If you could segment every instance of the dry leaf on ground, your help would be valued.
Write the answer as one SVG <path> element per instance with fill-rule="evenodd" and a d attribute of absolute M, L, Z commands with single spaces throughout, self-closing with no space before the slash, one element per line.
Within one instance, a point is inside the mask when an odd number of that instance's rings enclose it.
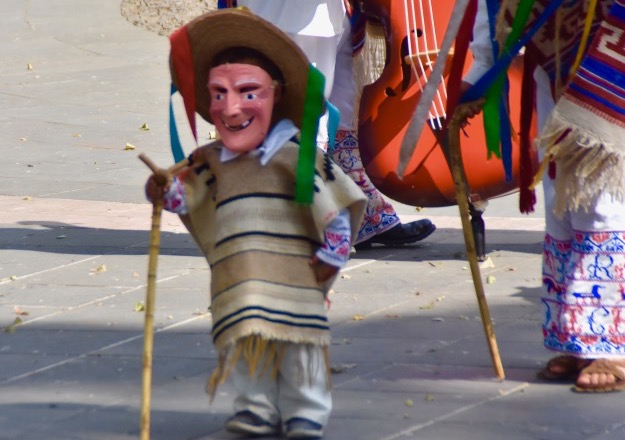
<path fill-rule="evenodd" d="M 18 306 L 14 306 L 14 312 L 16 315 L 25 316 L 29 315 L 29 312 L 25 311 L 19 307 Z"/>
<path fill-rule="evenodd" d="M 489 256 L 487 259 L 479 263 L 479 267 L 482 269 L 489 268 L 494 268 L 495 266 L 494 262 L 493 261 Z"/>
<path fill-rule="evenodd" d="M 16 317 L 13 323 L 8 326 L 4 328 L 4 332 L 10 334 L 15 333 L 16 329 L 16 327 L 22 323 L 22 320 L 18 317 Z"/>

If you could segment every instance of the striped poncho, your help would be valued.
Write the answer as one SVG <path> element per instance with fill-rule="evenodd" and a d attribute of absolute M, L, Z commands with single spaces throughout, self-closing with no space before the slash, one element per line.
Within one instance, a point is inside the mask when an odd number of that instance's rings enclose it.
<path fill-rule="evenodd" d="M 309 263 L 310 258 L 324 241 L 324 231 L 341 209 L 348 209 L 354 238 L 363 216 L 366 198 L 356 184 L 325 155 L 317 153 L 314 200 L 312 205 L 299 205 L 294 202 L 295 173 L 299 149 L 297 144 L 289 142 L 278 151 L 266 165 L 261 165 L 258 156 L 249 153 L 227 162 L 220 161 L 222 145 L 219 141 L 196 150 L 192 156 L 192 164 L 179 175 L 184 183 L 190 210 L 187 225 L 208 260 L 211 270 L 211 309 L 213 317 L 212 337 L 220 355 L 220 364 L 209 384 L 210 393 L 225 379 L 240 355 L 244 354 L 253 367 L 266 368 L 268 365 L 254 365 L 264 356 L 269 358 L 273 371 L 279 366 L 281 343 L 288 342 L 329 347 L 330 333 L 324 299 L 329 286 L 319 284 Z"/>

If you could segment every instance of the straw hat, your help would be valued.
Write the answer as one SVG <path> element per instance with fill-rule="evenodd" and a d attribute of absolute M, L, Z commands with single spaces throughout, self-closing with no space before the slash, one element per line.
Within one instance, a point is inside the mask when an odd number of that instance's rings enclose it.
<path fill-rule="evenodd" d="M 291 119 L 296 126 L 301 128 L 303 118 L 309 67 L 309 62 L 306 56 L 287 34 L 274 25 L 245 9 L 232 8 L 213 11 L 198 17 L 176 31 L 170 38 L 172 45 L 170 57 L 170 69 L 173 83 L 183 96 L 187 112 L 195 110 L 206 120 L 212 124 L 212 119 L 209 112 L 210 98 L 207 88 L 208 71 L 212 66 L 214 57 L 225 49 L 236 47 L 245 47 L 253 49 L 263 54 L 276 65 L 281 72 L 286 82 L 281 98 L 274 109 L 273 121 L 285 118 Z"/>

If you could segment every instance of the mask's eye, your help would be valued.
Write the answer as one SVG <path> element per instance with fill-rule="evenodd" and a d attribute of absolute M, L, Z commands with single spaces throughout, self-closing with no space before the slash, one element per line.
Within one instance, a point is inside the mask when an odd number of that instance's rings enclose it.
<path fill-rule="evenodd" d="M 215 93 L 213 99 L 216 101 L 222 101 L 225 97 L 226 96 L 222 93 Z"/>
<path fill-rule="evenodd" d="M 243 99 L 246 101 L 252 101 L 256 99 L 257 97 L 258 96 L 254 93 L 248 92 L 244 94 Z"/>

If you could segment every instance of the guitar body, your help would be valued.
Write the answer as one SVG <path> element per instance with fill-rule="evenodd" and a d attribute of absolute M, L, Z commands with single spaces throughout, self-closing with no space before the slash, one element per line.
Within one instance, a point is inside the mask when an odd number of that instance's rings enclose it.
<path fill-rule="evenodd" d="M 380 22 L 385 31 L 386 49 L 386 61 L 384 70 L 376 82 L 365 87 L 362 94 L 359 115 L 359 143 L 361 156 L 367 173 L 373 183 L 382 193 L 395 200 L 412 206 L 431 207 L 456 205 L 454 185 L 446 157 L 444 138 L 439 142 L 440 131 L 429 122 L 424 121 L 425 126 L 403 177 L 397 175 L 401 143 L 420 98 L 428 74 L 416 72 L 406 61 L 407 38 L 412 38 L 413 46 L 418 48 L 417 53 L 427 46 L 425 41 L 416 41 L 436 35 L 437 43 L 436 47 L 440 47 L 454 5 L 453 1 L 432 1 L 432 17 L 420 17 L 421 8 L 417 7 L 408 14 L 414 14 L 418 28 L 406 32 L 406 13 L 403 1 L 395 0 L 363 1 L 363 10 L 370 17 Z M 502 161 L 495 157 L 488 159 L 482 118 L 481 114 L 471 119 L 461 135 L 461 149 L 467 181 L 472 201 L 485 200 L 509 193 L 518 188 L 519 144 L 513 141 L 512 161 L 514 173 L 510 181 L 506 181 Z M 520 102 L 520 95 L 522 72 L 519 62 L 509 70 L 510 102 Z M 518 133 L 519 108 L 512 108 L 510 118 L 513 123 L 512 132 Z M 426 62 L 435 60 L 436 55 L 418 56 Z M 464 71 L 471 66 L 471 57 L 468 53 Z M 443 109 L 445 102 L 442 85 L 439 89 Z M 440 115 L 440 111 L 433 110 L 433 116 Z M 415 3 L 419 0 L 407 0 Z M 446 77 L 440 84 L 446 83 Z"/>

